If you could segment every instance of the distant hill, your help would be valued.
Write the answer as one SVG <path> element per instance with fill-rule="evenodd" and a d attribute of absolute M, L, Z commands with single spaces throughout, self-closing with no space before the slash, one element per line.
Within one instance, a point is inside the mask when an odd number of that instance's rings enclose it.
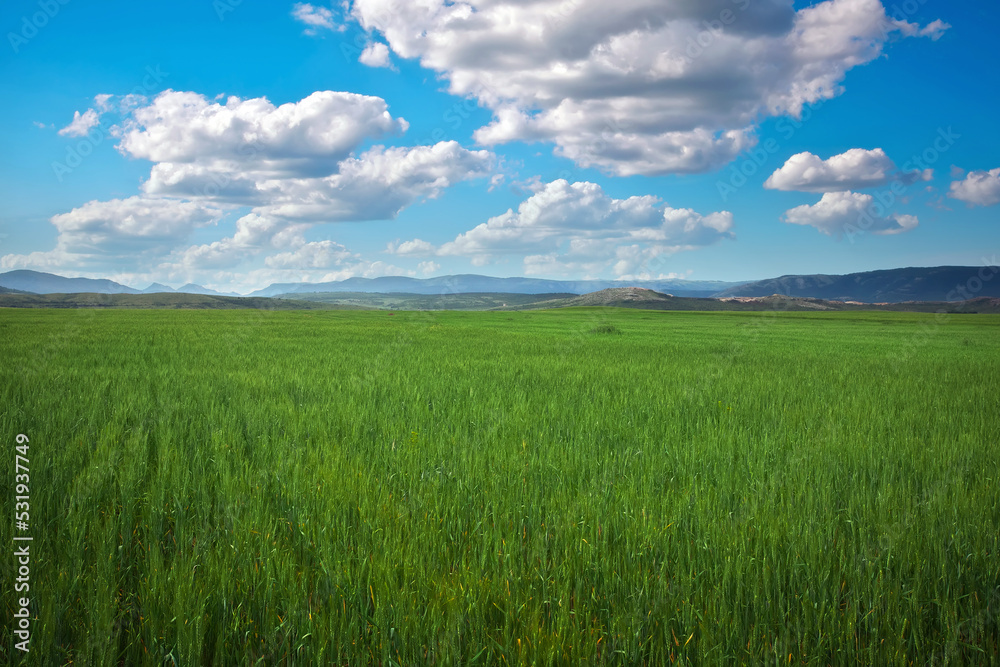
<path fill-rule="evenodd" d="M 659 294 L 665 298 L 726 299 L 780 295 L 831 302 L 888 303 L 921 302 L 954 302 L 981 297 L 1000 298 L 1000 273 L 993 273 L 994 269 L 977 267 L 912 267 L 841 275 L 793 275 L 747 283 L 677 280 L 633 281 L 584 280 L 576 281 L 552 280 L 519 277 L 501 278 L 477 275 L 455 275 L 424 279 L 396 276 L 373 278 L 357 278 L 321 283 L 293 283 L 275 284 L 252 293 L 250 297 L 298 298 L 323 303 L 394 309 L 485 309 L 509 307 L 533 307 L 536 302 L 584 295 L 589 300 L 622 299 L 625 307 L 636 300 L 666 305 L 662 298 L 638 297 L 614 290 L 637 289 Z M 73 278 L 27 270 L 18 270 L 0 274 L 0 288 L 38 294 L 185 294 L 221 297 L 240 297 L 234 293 L 225 294 L 191 283 L 176 289 L 156 282 L 142 291 L 105 279 Z M 714 310 L 719 308 L 703 302 L 696 309 Z M 692 304 L 673 302 L 680 309 L 690 309 Z"/>
<path fill-rule="evenodd" d="M 1000 275 L 979 267 L 936 267 L 926 268 L 912 267 L 841 275 L 792 275 L 749 283 L 727 289 L 714 296 L 721 297 L 760 297 L 775 294 L 839 301 L 855 301 L 869 303 L 896 303 L 910 301 L 961 301 L 968 297 L 1000 297 Z M 979 276 L 981 270 L 993 279 L 984 281 Z M 969 290 L 964 296 L 958 292 L 959 287 Z M 978 286 L 980 290 L 974 293 L 970 289 Z"/>
<path fill-rule="evenodd" d="M 819 311 L 873 309 L 876 307 L 859 304 L 845 304 L 814 299 L 790 298 L 779 296 L 760 298 L 726 299 L 681 297 L 640 288 L 612 288 L 584 295 L 546 300 L 541 300 L 518 309 L 542 309 L 576 307 L 611 307 L 653 310 L 697 311 Z"/>
<path fill-rule="evenodd" d="M 53 274 L 27 270 L 16 270 L 0 274 L 0 286 L 13 289 L 39 294 L 66 293 L 76 293 L 83 292 L 109 294 L 139 294 L 140 291 L 107 279 L 68 278 Z"/>
<path fill-rule="evenodd" d="M 78 293 L 101 294 L 139 294 L 180 293 L 223 296 L 241 296 L 234 293 L 222 293 L 191 283 L 175 290 L 168 286 L 158 283 L 154 283 L 142 290 L 135 289 L 107 279 L 69 278 L 54 274 L 27 270 L 17 270 L 0 274 L 0 287 L 38 294 L 74 294 Z"/>
<path fill-rule="evenodd" d="M 4 287 L 0 287 L 0 294 L 27 294 L 30 293 L 25 291 Z"/>
<path fill-rule="evenodd" d="M 435 295 L 395 293 L 333 292 L 303 293 L 281 295 L 277 298 L 299 299 L 324 303 L 387 310 L 485 310 L 526 307 L 536 303 L 577 296 L 571 293 L 534 295 L 528 294 L 498 293 L 470 293 Z"/>
<path fill-rule="evenodd" d="M 499 311 L 536 310 L 575 307 L 614 307 L 652 310 L 774 312 L 797 311 L 884 311 L 972 313 L 1000 313 L 1000 299 L 982 298 L 965 302 L 907 302 L 881 305 L 773 295 L 762 297 L 736 297 L 723 299 L 682 297 L 641 288 L 610 288 L 585 295 L 564 294 L 515 294 L 477 293 L 443 295 L 356 293 L 305 293 L 291 296 L 302 300 L 351 307 L 391 310 L 491 310 Z"/>
<path fill-rule="evenodd" d="M 669 292 L 679 296 L 708 296 L 743 283 L 714 281 L 661 280 L 649 281 L 621 281 L 599 280 L 565 281 L 517 277 L 501 278 L 477 275 L 454 275 L 423 279 L 394 276 L 374 278 L 350 278 L 345 280 L 320 283 L 290 283 L 274 284 L 264 289 L 253 292 L 249 296 L 274 296 L 282 294 L 293 294 L 322 292 L 395 293 L 438 295 L 479 293 L 534 294 L 559 293 L 584 294 L 608 288 L 635 286 Z"/>
<path fill-rule="evenodd" d="M 691 311 L 795 312 L 880 311 L 965 314 L 988 313 L 1000 313 L 1000 299 L 984 297 L 962 302 L 911 302 L 876 304 L 827 300 L 799 297 L 790 297 L 776 294 L 763 297 L 740 297 L 723 299 L 679 297 L 638 288 L 616 288 L 575 297 L 540 300 L 530 304 L 496 309 L 501 310 L 526 310 L 574 307 L 613 307 L 652 310 Z"/>
<path fill-rule="evenodd" d="M 177 293 L 121 294 L 76 293 L 70 294 L 12 294 L 0 293 L 0 307 L 17 308 L 91 308 L 114 309 L 221 309 L 304 310 L 355 309 L 349 306 L 341 306 L 313 302 L 255 297 L 236 297 Z"/>
<path fill-rule="evenodd" d="M 188 283 L 177 289 L 176 292 L 181 293 L 206 295 L 219 296 L 241 296 L 235 293 L 223 293 L 191 283 Z"/>
<path fill-rule="evenodd" d="M 143 294 L 162 293 L 172 293 L 176 291 L 172 288 L 168 286 L 158 283 L 153 283 L 142 291 Z"/>

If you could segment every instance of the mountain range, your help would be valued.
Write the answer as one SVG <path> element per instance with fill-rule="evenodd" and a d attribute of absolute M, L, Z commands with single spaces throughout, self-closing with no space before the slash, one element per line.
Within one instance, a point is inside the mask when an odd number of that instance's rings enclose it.
<path fill-rule="evenodd" d="M 184 293 L 217 296 L 241 296 L 233 293 L 222 293 L 190 283 L 176 290 L 165 285 L 154 283 L 142 290 L 123 285 L 108 279 L 70 278 L 54 274 L 28 270 L 16 270 L 0 274 L 0 287 L 36 294 L 71 294 L 75 293 L 120 294 Z"/>
<path fill-rule="evenodd" d="M 273 284 L 263 289 L 253 292 L 248 296 L 273 296 L 277 295 L 322 292 L 400 293 L 434 295 L 473 293 L 539 294 L 554 293 L 584 294 L 615 287 L 637 287 L 675 294 L 679 296 L 708 297 L 727 289 L 744 284 L 740 282 L 670 280 L 634 281 L 589 280 L 568 281 L 515 277 L 502 278 L 467 274 L 445 276 L 423 279 L 395 276 L 372 278 L 350 278 L 345 280 L 320 283 L 295 283 Z"/>
<path fill-rule="evenodd" d="M 912 301 L 960 301 L 980 297 L 1000 297 L 1000 267 L 966 267 L 944 266 L 924 268 L 914 267 L 839 275 L 792 275 L 748 283 L 728 288 L 713 296 L 720 298 L 733 297 L 762 297 L 777 294 L 794 297 L 814 298 L 835 301 L 852 301 L 868 303 L 898 303 Z"/>
<path fill-rule="evenodd" d="M 542 294 L 583 295 L 608 289 L 634 287 L 680 297 L 733 299 L 777 295 L 845 302 L 898 303 L 915 301 L 954 302 L 981 297 L 1000 297 L 1000 267 L 945 267 L 913 267 L 837 275 L 788 275 L 766 280 L 747 282 L 672 280 L 633 281 L 589 280 L 567 281 L 518 277 L 502 278 L 477 275 L 454 275 L 423 279 L 398 276 L 350 279 L 320 283 L 276 283 L 246 296 L 269 297 L 327 293 L 409 294 L 413 295 L 500 294 Z M 38 294 L 143 294 L 176 293 L 215 296 L 241 296 L 233 293 L 225 294 L 190 283 L 176 289 L 157 283 L 140 290 L 107 279 L 71 278 L 29 270 L 18 270 L 0 274 L 0 288 Z"/>

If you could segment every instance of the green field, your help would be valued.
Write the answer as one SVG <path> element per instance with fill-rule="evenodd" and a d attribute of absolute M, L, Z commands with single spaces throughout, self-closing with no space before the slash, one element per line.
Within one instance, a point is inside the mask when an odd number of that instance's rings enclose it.
<path fill-rule="evenodd" d="M 0 310 L 0 429 L 9 465 L 0 482 L 4 505 L 13 515 L 15 435 L 24 432 L 30 440 L 32 640 L 27 664 L 132 665 L 264 664 L 337 665 L 664 665 L 673 664 L 991 665 L 1000 657 L 1000 316 L 878 313 L 685 313 L 606 309 L 535 312 L 193 311 Z M 4 575 L 0 664 L 20 662 L 11 630 L 18 597 Z M 12 545 L 13 519 L 0 523 L 0 541 Z"/>

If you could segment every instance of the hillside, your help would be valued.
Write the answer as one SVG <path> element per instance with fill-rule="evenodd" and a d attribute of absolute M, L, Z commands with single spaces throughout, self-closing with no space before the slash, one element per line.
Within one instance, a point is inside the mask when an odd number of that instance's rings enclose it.
<path fill-rule="evenodd" d="M 839 275 L 792 275 L 746 283 L 668 279 L 651 281 L 555 280 L 518 277 L 501 278 L 477 275 L 453 275 L 422 279 L 403 276 L 356 278 L 320 283 L 275 283 L 248 296 L 302 299 L 316 302 L 388 309 L 457 310 L 522 307 L 559 298 L 585 297 L 589 300 L 622 300 L 625 307 L 641 297 L 614 290 L 640 289 L 674 298 L 704 299 L 761 298 L 777 295 L 834 302 L 889 303 L 920 302 L 954 302 L 981 297 L 1000 298 L 1000 271 L 995 267 L 951 267 L 903 268 Z M 191 283 L 176 289 L 156 282 L 140 290 L 106 279 L 72 278 L 30 270 L 18 270 L 0 274 L 0 294 L 10 290 L 40 294 L 96 293 L 101 294 L 191 294 L 218 297 L 238 297 L 233 293 L 225 294 Z M 720 306 L 704 301 L 699 304 L 663 301 L 659 296 L 651 302 L 652 307 L 684 309 L 715 310 Z M 802 304 L 803 308 L 834 308 L 830 306 Z M 722 309 L 747 309 L 751 307 L 726 306 Z"/>
<path fill-rule="evenodd" d="M 440 295 L 339 293 L 329 294 L 302 294 L 299 298 L 214 296 L 182 293 L 120 294 L 77 293 L 43 295 L 0 291 L 0 308 L 180 309 L 335 310 L 495 310 L 504 311 L 552 309 L 576 307 L 609 307 L 672 311 L 742 311 L 746 312 L 847 311 L 947 312 L 952 313 L 1000 313 L 1000 298 L 985 297 L 963 302 L 908 302 L 888 304 L 868 304 L 772 295 L 767 297 L 743 297 L 723 299 L 678 297 L 641 288 L 613 288 L 585 295 L 557 294 L 526 295 L 514 294 L 472 294 Z"/>
<path fill-rule="evenodd" d="M 0 274 L 0 286 L 4 287 L 37 294 L 66 293 L 136 294 L 140 291 L 107 279 L 69 278 L 53 274 L 28 270 L 16 270 Z"/>
<path fill-rule="evenodd" d="M 568 293 L 558 294 L 471 293 L 436 295 L 397 293 L 332 292 L 314 293 L 282 294 L 278 298 L 297 299 L 322 303 L 390 310 L 481 310 L 521 308 L 556 299 L 571 298 L 577 295 Z"/>
<path fill-rule="evenodd" d="M 643 288 L 611 288 L 583 295 L 565 294 L 539 294 L 535 295 L 478 293 L 445 295 L 344 293 L 306 293 L 282 297 L 349 307 L 361 307 L 388 310 L 497 310 L 510 311 L 550 309 L 576 307 L 614 307 L 652 310 L 773 312 L 794 311 L 877 311 L 979 313 L 1000 313 L 1000 299 L 981 298 L 965 302 L 905 302 L 889 304 L 870 304 L 785 296 L 776 294 L 763 297 L 734 297 L 725 299 L 680 297 Z"/>
<path fill-rule="evenodd" d="M 970 297 L 1000 297 L 1000 278 L 991 268 L 973 267 L 936 267 L 926 268 L 913 267 L 839 275 L 791 275 L 749 283 L 727 289 L 714 296 L 721 297 L 760 297 L 776 294 L 839 301 L 854 301 L 870 303 L 896 303 L 910 301 L 960 301 Z M 987 279 L 982 279 L 981 272 Z"/>
<path fill-rule="evenodd" d="M 285 294 L 350 292 L 358 293 L 446 295 L 484 293 L 537 295 L 554 293 L 585 294 L 607 288 L 635 286 L 686 296 L 707 297 L 724 290 L 742 284 L 737 282 L 678 280 L 674 279 L 647 281 L 583 280 L 575 281 L 512 277 L 504 278 L 476 275 L 452 275 L 424 279 L 396 276 L 373 278 L 350 278 L 345 280 L 320 283 L 294 283 L 274 284 L 250 294 L 250 296 L 273 296 Z"/>
<path fill-rule="evenodd" d="M 270 298 L 218 296 L 181 293 L 123 294 L 76 293 L 70 294 L 10 294 L 0 293 L 0 307 L 11 308 L 90 308 L 113 309 L 256 309 L 263 310 L 322 309 L 354 309 L 349 306 L 339 306 L 314 302 Z"/>
<path fill-rule="evenodd" d="M 78 278 L 69 278 L 55 274 L 28 270 L 16 270 L 0 274 L 0 287 L 35 294 L 70 294 L 74 293 L 119 294 L 182 293 L 218 296 L 240 296 L 234 293 L 224 294 L 190 283 L 176 290 L 159 283 L 154 283 L 142 290 L 137 289 L 106 279 Z"/>
<path fill-rule="evenodd" d="M 776 294 L 763 297 L 747 297 L 720 299 L 679 297 L 639 288 L 616 288 L 574 297 L 542 300 L 522 306 L 515 306 L 499 309 L 504 310 L 542 309 L 576 307 L 614 307 L 653 310 L 696 311 L 793 312 L 875 311 L 946 313 L 1000 313 L 1000 299 L 983 297 L 963 302 L 906 302 L 887 304 L 873 304 L 824 300 L 811 298 L 792 297 Z"/>

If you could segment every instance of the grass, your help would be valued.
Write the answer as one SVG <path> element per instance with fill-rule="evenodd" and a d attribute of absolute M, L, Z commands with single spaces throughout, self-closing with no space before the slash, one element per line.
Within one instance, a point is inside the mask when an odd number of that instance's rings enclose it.
<path fill-rule="evenodd" d="M 882 313 L 683 313 L 604 309 L 541 312 L 447 313 L 199 311 L 0 311 L 0 429 L 12 460 L 15 433 L 31 437 L 33 664 L 638 665 L 686 664 L 987 665 L 1000 662 L 1000 409 L 1000 317 Z M 19 659 L 10 630 L 16 595 L 7 584 L 2 589 L 3 663 Z M 0 476 L 0 492 L 13 503 L 13 473 Z M 1 523 L 0 540 L 11 545 L 11 522 Z"/>

